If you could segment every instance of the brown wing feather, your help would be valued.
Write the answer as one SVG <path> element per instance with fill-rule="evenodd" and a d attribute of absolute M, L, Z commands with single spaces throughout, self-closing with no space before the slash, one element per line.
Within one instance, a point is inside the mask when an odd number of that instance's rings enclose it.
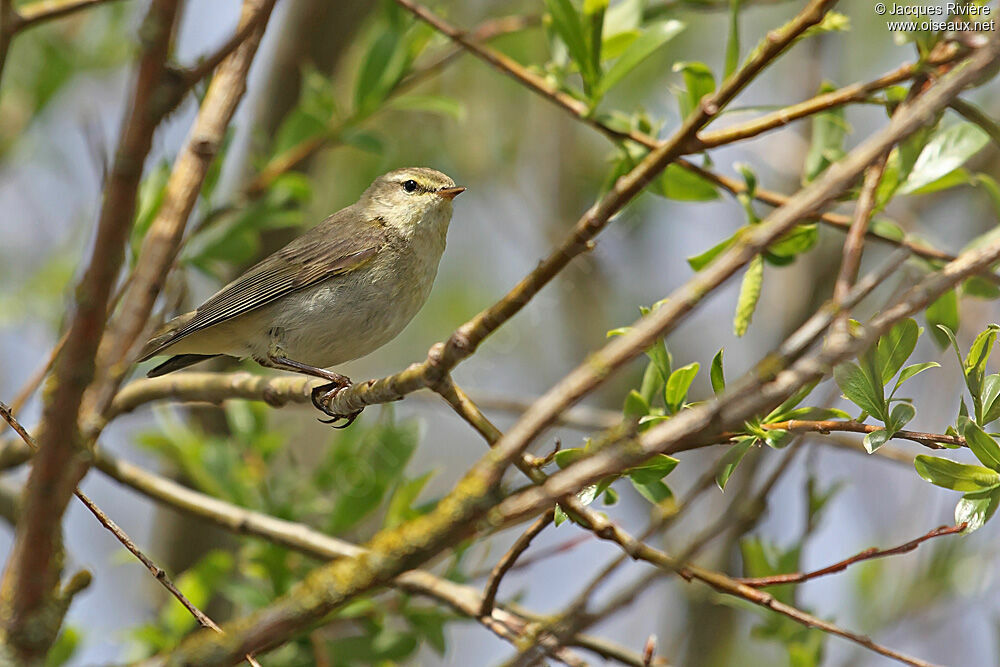
<path fill-rule="evenodd" d="M 378 221 L 368 220 L 355 214 L 355 207 L 351 206 L 331 216 L 308 232 L 266 258 L 220 290 L 197 309 L 193 317 L 175 330 L 156 337 L 148 343 L 141 356 L 142 361 L 156 355 L 185 336 L 247 313 L 288 294 L 325 280 L 354 270 L 371 258 L 383 247 L 387 239 L 386 229 Z"/>

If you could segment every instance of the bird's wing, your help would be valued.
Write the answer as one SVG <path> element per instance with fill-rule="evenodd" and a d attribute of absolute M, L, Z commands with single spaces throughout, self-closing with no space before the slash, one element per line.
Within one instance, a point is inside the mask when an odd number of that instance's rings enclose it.
<path fill-rule="evenodd" d="M 385 244 L 388 237 L 386 230 L 379 222 L 350 215 L 352 209 L 346 209 L 336 214 L 280 250 L 269 256 L 215 294 L 197 309 L 189 320 L 149 341 L 141 354 L 141 362 L 156 355 L 182 338 L 219 323 L 240 316 L 289 294 L 333 277 L 348 273 L 367 263 Z"/>

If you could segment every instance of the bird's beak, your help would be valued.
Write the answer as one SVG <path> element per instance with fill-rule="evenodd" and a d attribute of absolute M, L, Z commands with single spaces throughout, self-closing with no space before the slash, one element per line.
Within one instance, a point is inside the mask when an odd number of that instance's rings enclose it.
<path fill-rule="evenodd" d="M 438 195 L 446 198 L 450 200 L 452 199 L 466 190 L 466 187 L 456 186 L 458 187 L 443 188 L 436 191 Z"/>

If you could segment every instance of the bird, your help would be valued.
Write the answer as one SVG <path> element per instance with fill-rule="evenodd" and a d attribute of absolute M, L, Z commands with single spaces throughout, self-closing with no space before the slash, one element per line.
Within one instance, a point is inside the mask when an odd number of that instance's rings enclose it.
<path fill-rule="evenodd" d="M 328 368 L 367 355 L 397 337 L 428 299 L 445 247 L 454 197 L 466 190 L 440 171 L 420 166 L 393 170 L 375 179 L 355 203 L 340 210 L 255 265 L 221 289 L 194 310 L 170 319 L 145 345 L 138 356 L 140 362 L 165 354 L 171 357 L 148 371 L 147 377 L 157 377 L 217 356 L 249 358 L 268 368 L 290 371 L 328 380 L 312 391 L 312 403 L 338 428 L 347 428 L 361 412 L 344 415 L 333 413 L 326 407 L 333 394 L 352 384 L 350 379 Z"/>

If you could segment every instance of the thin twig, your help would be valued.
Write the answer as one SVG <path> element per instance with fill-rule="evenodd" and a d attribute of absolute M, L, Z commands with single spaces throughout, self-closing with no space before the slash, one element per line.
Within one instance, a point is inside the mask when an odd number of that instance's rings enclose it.
<path fill-rule="evenodd" d="M 870 219 L 876 204 L 876 192 L 887 163 L 888 153 L 884 153 L 866 172 L 852 222 L 844 243 L 842 264 L 835 282 L 833 299 L 838 304 L 842 302 L 856 279 L 860 265 L 865 235 L 868 229 Z M 845 322 L 848 314 L 844 312 L 841 316 Z"/>
<path fill-rule="evenodd" d="M 844 421 L 838 420 L 789 420 L 784 422 L 777 422 L 761 425 L 768 430 L 786 430 L 790 432 L 810 432 L 820 434 L 826 434 L 832 432 L 870 433 L 885 430 L 882 426 L 861 423 L 853 420 Z M 961 436 L 904 430 L 894 432 L 893 438 L 912 441 L 932 449 L 941 449 L 945 446 L 967 446 L 965 438 Z"/>
<path fill-rule="evenodd" d="M 241 21 L 233 35 L 225 42 L 194 65 L 180 71 L 180 75 L 184 79 L 186 88 L 190 88 L 210 74 L 234 51 L 264 22 L 268 19 L 269 13 L 265 11 L 259 11 L 245 21 Z"/>
<path fill-rule="evenodd" d="M 977 125 L 988 134 L 996 146 L 1000 148 L 1000 124 L 992 117 L 977 106 L 965 100 L 958 98 L 949 105 L 952 109 L 970 121 Z"/>
<path fill-rule="evenodd" d="M 480 615 L 487 616 L 492 613 L 497 593 L 502 579 L 511 569 L 519 558 L 528 548 L 532 541 L 536 537 L 547 527 L 551 524 L 554 518 L 554 507 L 542 515 L 523 533 L 519 537 L 511 547 L 496 564 L 492 570 L 484 594 Z"/>
<path fill-rule="evenodd" d="M 810 572 L 782 574 L 755 578 L 736 578 L 741 583 L 756 588 L 762 588 L 776 585 L 801 583 L 809 580 L 843 571 L 853 564 L 864 561 L 879 558 L 907 553 L 916 549 L 920 544 L 933 538 L 961 533 L 965 529 L 967 524 L 963 523 L 958 525 L 938 527 L 919 537 L 893 548 L 886 549 L 870 548 L 836 563 Z"/>

